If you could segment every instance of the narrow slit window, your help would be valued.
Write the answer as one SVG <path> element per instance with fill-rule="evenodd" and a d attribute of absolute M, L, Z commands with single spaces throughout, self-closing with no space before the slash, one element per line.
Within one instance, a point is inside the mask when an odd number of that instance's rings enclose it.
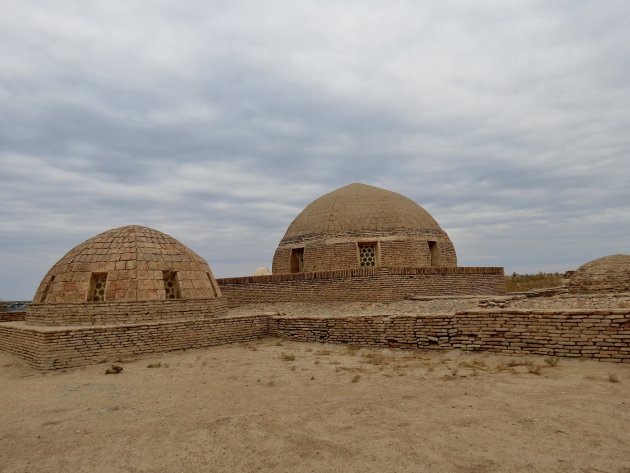
<path fill-rule="evenodd" d="M 91 277 L 90 288 L 88 296 L 88 301 L 99 302 L 105 300 L 105 293 L 107 278 L 107 273 L 94 273 Z"/>
<path fill-rule="evenodd" d="M 359 259 L 360 267 L 375 267 L 377 262 L 376 249 L 376 243 L 371 243 L 367 244 L 359 244 Z"/>
<path fill-rule="evenodd" d="M 163 271 L 163 277 L 166 296 L 165 294 L 165 299 L 180 299 L 180 293 L 179 286 L 177 278 L 177 272 L 173 271 Z"/>
<path fill-rule="evenodd" d="M 440 266 L 441 262 L 439 247 L 436 241 L 429 241 L 428 243 L 430 254 L 430 265 L 433 266 Z"/>
<path fill-rule="evenodd" d="M 49 280 L 45 287 L 45 288 L 41 296 L 39 301 L 40 303 L 44 303 L 45 302 L 52 285 L 54 283 L 55 277 L 56 276 L 52 275 Z"/>
<path fill-rule="evenodd" d="M 304 248 L 295 248 L 291 250 L 290 269 L 292 273 L 300 273 L 304 271 Z"/>

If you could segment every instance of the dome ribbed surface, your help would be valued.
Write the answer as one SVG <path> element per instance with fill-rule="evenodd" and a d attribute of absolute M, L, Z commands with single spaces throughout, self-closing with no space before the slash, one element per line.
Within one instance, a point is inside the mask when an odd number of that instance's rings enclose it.
<path fill-rule="evenodd" d="M 93 237 L 72 249 L 53 266 L 40 285 L 34 299 L 38 303 L 84 302 L 90 299 L 90 285 L 94 283 L 94 275 L 102 274 L 106 281 L 103 296 L 106 301 L 160 300 L 168 298 L 168 277 L 173 278 L 177 287 L 177 298 L 187 299 L 216 297 L 220 294 L 210 268 L 205 260 L 177 240 L 161 232 L 147 227 L 132 225 L 109 230 Z"/>
<path fill-rule="evenodd" d="M 349 232 L 395 232 L 401 230 L 433 230 L 442 231 L 439 225 L 427 211 L 410 199 L 400 194 L 366 184 L 354 183 L 331 192 L 317 199 L 307 206 L 294 220 L 289 227 L 284 237 L 286 239 L 314 234 L 333 234 Z"/>
<path fill-rule="evenodd" d="M 577 293 L 612 292 L 630 292 L 630 255 L 620 254 L 616 254 L 597 259 L 589 262 L 579 267 L 571 277 L 569 286 L 570 292 Z"/>

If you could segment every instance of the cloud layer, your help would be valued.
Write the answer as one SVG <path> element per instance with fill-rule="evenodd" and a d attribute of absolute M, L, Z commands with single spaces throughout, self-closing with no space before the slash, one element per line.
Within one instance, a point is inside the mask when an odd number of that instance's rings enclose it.
<path fill-rule="evenodd" d="M 461 265 L 500 265 L 510 271 L 569 270 L 588 260 L 611 253 L 630 252 L 630 134 L 630 50 L 630 5 L 624 1 L 566 1 L 386 2 L 192 1 L 179 6 L 163 1 L 58 1 L 4 2 L 0 25 L 0 194 L 0 298 L 29 299 L 46 270 L 71 247 L 103 230 L 131 223 L 147 225 L 175 236 L 206 258 L 219 276 L 250 274 L 258 265 L 270 265 L 274 249 L 293 217 L 315 197 L 351 182 L 365 182 L 406 194 L 429 210 L 454 240 Z"/>

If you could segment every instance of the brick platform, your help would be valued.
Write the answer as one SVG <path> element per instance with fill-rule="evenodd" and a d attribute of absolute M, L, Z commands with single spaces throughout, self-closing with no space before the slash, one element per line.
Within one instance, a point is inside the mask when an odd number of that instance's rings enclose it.
<path fill-rule="evenodd" d="M 611 310 L 581 310 L 551 311 L 501 310 L 471 311 L 454 314 L 437 314 L 417 316 L 390 316 L 344 317 L 339 318 L 274 316 L 269 319 L 269 334 L 277 337 L 308 342 L 343 343 L 378 347 L 428 349 L 458 349 L 478 351 L 489 351 L 512 354 L 533 354 L 569 357 L 585 357 L 617 362 L 630 362 L 630 309 Z"/>
<path fill-rule="evenodd" d="M 210 317 L 223 315 L 226 308 L 226 302 L 224 296 L 212 299 L 179 299 L 175 300 L 94 302 L 50 304 L 30 304 L 27 309 L 25 320 L 28 325 L 57 326 L 124 324 Z"/>
<path fill-rule="evenodd" d="M 363 302 L 386 302 L 403 299 L 410 296 L 429 295 L 447 295 L 451 296 L 472 295 L 500 295 L 506 292 L 503 268 L 491 267 L 419 267 L 414 268 L 371 268 L 303 273 L 216 279 L 230 307 L 251 303 L 302 302 L 342 302 L 346 301 Z"/>
<path fill-rule="evenodd" d="M 186 320 L 110 326 L 78 327 L 41 327 L 29 326 L 21 322 L 0 323 L 0 349 L 23 359 L 31 366 L 40 370 L 60 369 L 98 363 L 106 361 L 114 362 L 122 358 L 131 358 L 147 354 L 249 341 L 261 338 L 268 333 L 268 320 L 266 316 L 251 316 L 253 317 Z"/>

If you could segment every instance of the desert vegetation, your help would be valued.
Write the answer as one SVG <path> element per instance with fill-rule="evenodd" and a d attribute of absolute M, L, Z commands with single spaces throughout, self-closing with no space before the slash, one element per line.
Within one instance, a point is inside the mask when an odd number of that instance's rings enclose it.
<path fill-rule="evenodd" d="M 506 276 L 506 287 L 508 292 L 522 292 L 536 289 L 540 289 L 563 286 L 567 282 L 562 273 L 548 273 L 540 272 L 536 274 L 520 274 L 514 273 L 510 276 Z"/>

